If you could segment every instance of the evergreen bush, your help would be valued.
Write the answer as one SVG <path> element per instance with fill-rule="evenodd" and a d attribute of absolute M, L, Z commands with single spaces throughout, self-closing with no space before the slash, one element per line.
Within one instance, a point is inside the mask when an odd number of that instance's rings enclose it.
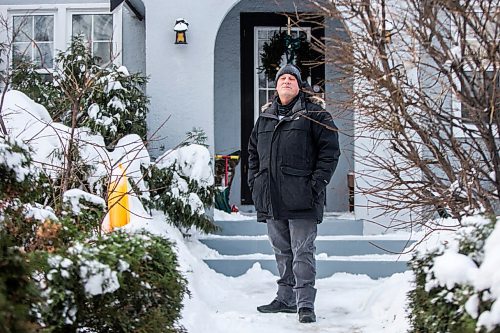
<path fill-rule="evenodd" d="M 16 247 L 11 242 L 10 238 L 6 234 L 4 229 L 0 233 L 0 333 L 28 333 L 35 332 L 35 324 L 31 321 L 30 310 L 31 305 L 37 298 L 37 291 L 30 278 L 32 269 L 24 254 Z"/>
<path fill-rule="evenodd" d="M 45 211 L 43 206 L 35 203 L 43 197 L 43 191 L 45 188 L 45 178 L 41 177 L 38 171 L 33 164 L 29 148 L 21 142 L 15 140 L 9 137 L 0 137 L 0 177 L 2 180 L 0 183 L 0 229 L 5 232 L 4 237 L 7 237 L 9 242 L 14 246 L 25 248 L 33 241 L 36 236 L 36 226 L 39 222 L 41 214 L 46 213 L 50 215 L 50 211 Z"/>
<path fill-rule="evenodd" d="M 186 281 L 177 270 L 177 259 L 170 242 L 147 233 L 131 234 L 120 231 L 101 236 L 100 224 L 106 208 L 105 201 L 77 188 L 106 193 L 107 183 L 102 174 L 94 174 L 94 165 L 84 159 L 79 135 L 75 133 L 66 149 L 52 152 L 63 163 L 60 174 L 50 173 L 50 178 L 44 174 L 43 164 L 39 170 L 33 166 L 28 147 L 9 139 L 0 139 L 0 175 L 5 181 L 0 183 L 0 227 L 2 248 L 11 256 L 17 248 L 27 256 L 26 266 L 18 269 L 19 290 L 12 288 L 14 295 L 0 284 L 0 325 L 15 332 L 33 329 L 40 333 L 75 332 L 183 332 L 179 322 L 183 297 L 187 292 Z M 125 67 L 110 66 L 103 68 L 98 66 L 99 60 L 91 55 L 82 36 L 76 36 L 68 50 L 57 55 L 53 74 L 44 74 L 28 63 L 17 64 L 14 73 L 12 87 L 23 92 L 47 108 L 54 121 L 61 122 L 73 129 L 90 128 L 93 133 L 103 135 L 107 148 L 114 149 L 117 141 L 129 133 L 139 134 L 145 140 L 147 106 L 149 102 L 142 89 L 147 79 L 140 74 L 130 74 Z M 170 175 L 162 174 L 160 180 L 170 177 L 173 192 L 181 184 L 184 188 L 172 203 L 183 212 L 178 213 L 169 207 L 172 218 L 185 218 L 178 224 L 185 226 L 194 224 L 205 230 L 210 230 L 210 221 L 204 214 L 205 206 L 210 205 L 212 198 L 211 188 L 178 174 L 173 168 Z M 26 291 L 31 285 L 40 299 L 30 297 Z M 5 281 L 11 272 L 7 270 L 4 276 L 0 271 L 0 283 Z M 1 267 L 10 267 L 11 262 L 2 257 Z M 190 140 L 203 140 L 202 135 L 194 133 Z M 9 317 L 3 315 L 9 311 L 16 311 Z M 19 302 L 24 294 L 26 302 Z M 28 284 L 33 278 L 37 284 Z"/>
<path fill-rule="evenodd" d="M 438 281 L 435 270 L 436 259 L 443 255 L 446 251 L 456 247 L 457 253 L 467 256 L 479 267 L 484 259 L 484 244 L 494 228 L 495 222 L 491 223 L 468 225 L 458 231 L 456 237 L 456 243 L 446 245 L 427 251 L 417 251 L 410 260 L 410 264 L 415 276 L 415 288 L 409 292 L 409 300 L 411 332 L 418 333 L 438 333 L 449 332 L 472 333 L 500 333 L 500 325 L 490 329 L 478 324 L 478 317 L 483 313 L 490 310 L 494 301 L 491 297 L 489 290 L 476 290 L 471 283 L 456 283 L 450 286 Z M 477 301 L 477 307 L 472 305 L 471 300 Z M 457 270 L 456 275 L 467 274 Z M 471 317 L 471 312 L 477 311 L 477 315 Z"/>
<path fill-rule="evenodd" d="M 142 169 L 145 175 L 144 179 L 149 189 L 150 199 L 142 199 L 145 206 L 151 209 L 156 209 L 168 214 L 169 221 L 179 228 L 187 229 L 194 227 L 206 233 L 211 233 L 217 230 L 216 226 L 210 218 L 205 213 L 205 209 L 213 204 L 213 200 L 214 190 L 213 186 L 204 187 L 199 185 L 197 181 L 181 175 L 175 171 L 175 166 L 168 168 L 160 168 L 155 165 L 151 165 L 148 170 Z"/>
<path fill-rule="evenodd" d="M 46 191 L 52 191 L 52 184 L 47 184 L 32 163 L 29 148 L 8 138 L 0 138 L 0 175 L 4 180 L 0 184 L 0 333 L 29 332 L 50 333 L 65 332 L 142 332 L 146 333 L 183 332 L 183 328 L 178 323 L 184 295 L 188 292 L 185 280 L 177 270 L 178 264 L 170 242 L 158 237 L 147 234 L 130 234 L 120 231 L 100 237 L 100 225 L 105 209 L 104 200 L 89 193 L 75 189 L 65 192 L 62 198 L 61 210 L 54 211 L 37 203 Z"/>
<path fill-rule="evenodd" d="M 112 148 L 117 141 L 125 135 L 133 133 L 139 135 L 146 141 L 146 118 L 149 100 L 143 91 L 148 78 L 138 73 L 130 74 L 124 66 L 117 67 L 114 63 L 106 67 L 99 67 L 100 58 L 92 56 L 83 35 L 73 36 L 70 46 L 66 51 L 58 53 L 55 59 L 54 73 L 50 74 L 44 74 L 32 63 L 22 62 L 17 64 L 12 76 L 12 88 L 21 91 L 38 103 L 45 106 L 55 121 L 61 122 L 68 126 L 72 126 L 72 103 L 78 103 L 77 127 L 87 127 L 104 137 L 106 145 Z M 75 91 L 79 93 L 75 97 Z"/>
<path fill-rule="evenodd" d="M 60 249 L 52 253 L 38 252 L 33 255 L 33 261 L 43 263 L 39 269 L 44 273 L 37 279 L 42 292 L 43 300 L 36 305 L 37 312 L 41 314 L 41 322 L 45 328 L 45 332 L 77 332 L 85 329 L 89 332 L 103 333 L 138 332 L 150 333 L 181 332 L 185 330 L 178 324 L 184 294 L 187 293 L 186 282 L 177 269 L 177 258 L 171 243 L 161 238 L 147 233 L 133 234 L 117 231 L 107 236 L 93 240 L 76 242 L 67 248 Z"/>

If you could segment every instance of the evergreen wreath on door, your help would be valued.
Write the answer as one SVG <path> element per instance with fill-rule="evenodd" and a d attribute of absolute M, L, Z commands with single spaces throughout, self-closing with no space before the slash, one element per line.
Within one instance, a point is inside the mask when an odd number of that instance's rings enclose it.
<path fill-rule="evenodd" d="M 305 36 L 299 36 L 294 38 L 285 31 L 280 31 L 279 33 L 275 33 L 268 42 L 265 42 L 263 46 L 263 51 L 260 55 L 262 64 L 259 68 L 260 73 L 264 72 L 268 78 L 273 81 L 278 71 L 284 54 L 286 57 L 286 63 L 294 63 L 301 71 L 303 80 L 306 80 L 309 75 L 309 70 L 312 66 L 312 55 L 311 44 L 307 40 Z"/>

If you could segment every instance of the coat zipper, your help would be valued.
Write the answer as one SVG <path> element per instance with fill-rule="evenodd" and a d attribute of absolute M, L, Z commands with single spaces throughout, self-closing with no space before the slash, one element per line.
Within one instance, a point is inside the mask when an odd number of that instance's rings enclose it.
<path fill-rule="evenodd" d="M 269 160 L 269 164 L 268 171 L 269 169 L 268 178 L 269 176 L 268 183 L 270 188 L 271 188 L 272 181 L 271 183 L 272 176 L 271 178 L 272 170 L 273 170 L 271 166 L 272 161 L 273 145 L 275 138 L 276 131 L 280 124 L 281 124 L 285 121 L 291 121 L 291 118 L 287 117 L 283 117 L 280 121 L 278 117 L 278 122 L 274 127 L 273 133 L 272 135 L 270 151 Z M 279 213 L 278 204 L 279 200 L 275 199 L 274 201 L 273 198 L 273 193 L 270 189 L 269 194 L 270 192 L 271 206 L 271 213 L 273 218 L 275 218 L 275 211 L 277 215 L 278 211 Z M 275 186 L 279 187 L 280 185 L 278 181 L 277 181 Z M 278 193 L 281 191 L 281 188 L 278 188 Z M 277 118 L 271 117 L 275 120 Z M 277 163 L 276 166 L 277 168 Z"/>
<path fill-rule="evenodd" d="M 273 195 L 271 189 L 271 176 L 272 170 L 271 166 L 272 160 L 272 148 L 276 132 L 277 129 L 279 125 L 286 121 L 292 121 L 295 119 L 292 117 L 302 111 L 296 111 L 292 116 L 284 117 L 280 120 L 276 115 L 272 114 L 261 114 L 262 117 L 273 119 L 278 119 L 278 123 L 274 126 L 271 142 L 270 152 L 269 156 L 268 177 L 269 190 L 271 202 L 271 214 L 273 218 L 275 218 L 275 214 L 274 214 L 276 206 L 275 203 L 276 203 L 280 200 L 273 200 Z M 279 185 L 278 183 L 277 186 Z M 276 212 L 278 211 L 277 209 Z"/>

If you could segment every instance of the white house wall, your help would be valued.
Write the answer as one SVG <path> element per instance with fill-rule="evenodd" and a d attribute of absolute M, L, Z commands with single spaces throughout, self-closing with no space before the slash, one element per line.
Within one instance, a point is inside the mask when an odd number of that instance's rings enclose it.
<path fill-rule="evenodd" d="M 145 47 L 146 39 L 145 22 L 138 20 L 132 12 L 125 6 L 123 6 L 123 32 L 122 61 L 124 65 L 126 65 L 130 73 L 140 72 L 146 74 L 146 60 Z"/>
<path fill-rule="evenodd" d="M 402 162 L 393 153 L 390 147 L 390 141 L 387 135 L 381 131 L 373 132 L 369 132 L 361 125 L 368 120 L 359 112 L 355 111 L 354 151 L 355 191 L 355 218 L 364 220 L 364 234 L 374 234 L 383 233 L 389 231 L 394 227 L 401 228 L 401 223 L 410 221 L 415 218 L 410 210 L 401 210 L 388 214 L 386 207 L 393 204 L 384 199 L 371 194 L 366 194 L 376 186 L 382 189 L 381 185 L 385 180 L 389 180 L 392 176 L 381 170 L 376 169 L 370 161 L 374 159 L 387 160 L 395 160 L 396 162 Z M 358 25 L 351 19 L 346 18 L 345 23 L 348 29 L 353 32 L 353 35 L 362 34 L 357 27 L 364 25 L 358 21 Z M 353 86 L 353 93 L 356 94 L 356 91 L 362 91 L 366 83 L 360 79 L 356 79 L 356 82 Z M 417 84 L 417 72 L 413 68 L 410 77 Z M 398 58 L 402 62 L 407 58 L 407 54 L 401 53 Z M 422 177 L 418 172 L 411 175 L 401 175 L 404 177 Z M 400 2 L 394 2 L 397 6 L 399 10 L 403 10 Z"/>
<path fill-rule="evenodd" d="M 213 152 L 214 140 L 214 46 L 218 29 L 225 15 L 237 0 L 172 1 L 156 0 L 146 0 L 146 52 L 147 74 L 151 77 L 146 91 L 151 99 L 150 115 L 148 119 L 149 133 L 157 132 L 150 145 L 151 155 L 157 156 L 185 139 L 186 133 L 194 127 L 202 128 L 206 132 L 210 148 Z M 174 25 L 177 18 L 183 18 L 190 24 L 187 33 L 187 45 L 174 45 L 175 38 Z M 162 128 L 158 127 L 167 119 L 167 123 Z"/>

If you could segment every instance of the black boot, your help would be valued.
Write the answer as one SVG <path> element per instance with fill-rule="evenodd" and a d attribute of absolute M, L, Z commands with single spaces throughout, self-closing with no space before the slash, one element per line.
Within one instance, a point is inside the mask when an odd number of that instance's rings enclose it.
<path fill-rule="evenodd" d="M 299 309 L 299 322 L 302 323 L 311 323 L 316 322 L 316 316 L 313 309 L 311 308 L 305 308 L 305 307 Z"/>
<path fill-rule="evenodd" d="M 289 313 L 296 313 L 297 309 L 296 305 L 291 306 L 287 306 L 287 305 L 277 300 L 273 300 L 270 304 L 257 307 L 257 310 L 262 313 L 276 313 L 280 312 Z"/>

